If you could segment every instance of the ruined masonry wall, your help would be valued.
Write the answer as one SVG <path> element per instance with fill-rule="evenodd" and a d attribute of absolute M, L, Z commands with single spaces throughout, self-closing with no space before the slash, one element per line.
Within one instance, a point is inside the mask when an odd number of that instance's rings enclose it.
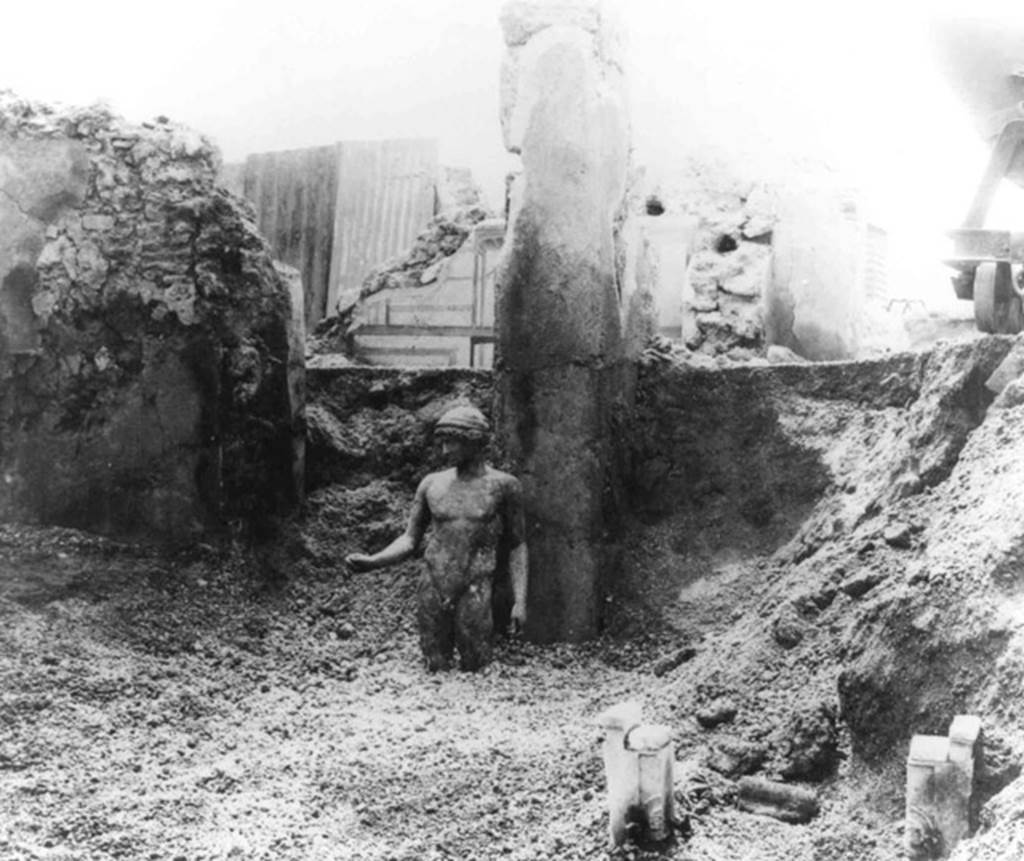
<path fill-rule="evenodd" d="M 278 272 L 243 203 L 215 185 L 218 154 L 202 136 L 164 121 L 131 127 L 102 108 L 59 110 L 27 102 L 0 93 L 0 475 L 0 517 L 76 526 L 114 534 L 149 534 L 177 541 L 237 519 L 255 524 L 293 504 L 300 490 L 302 369 L 290 294 L 291 273 Z"/>
<path fill-rule="evenodd" d="M 682 340 L 690 350 L 742 360 L 763 355 L 769 346 L 779 346 L 814 361 L 870 357 L 907 345 L 899 322 L 884 314 L 885 275 L 884 231 L 870 227 L 858 204 L 860 195 L 823 164 L 802 160 L 773 163 L 695 150 L 665 175 L 648 177 L 648 215 L 641 221 L 656 256 L 656 292 L 663 333 Z"/>

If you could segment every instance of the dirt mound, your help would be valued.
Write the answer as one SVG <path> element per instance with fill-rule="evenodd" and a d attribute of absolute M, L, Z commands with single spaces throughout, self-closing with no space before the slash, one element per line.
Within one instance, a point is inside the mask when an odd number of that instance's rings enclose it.
<path fill-rule="evenodd" d="M 891 823 L 899 822 L 903 756 L 912 733 L 943 734 L 954 713 L 981 714 L 988 734 L 981 801 L 1014 779 L 1024 747 L 1013 713 L 1019 685 L 1022 624 L 1017 615 L 1021 497 L 1021 453 L 1011 430 L 1020 419 L 1016 382 L 996 398 L 984 385 L 1013 347 L 1013 339 L 986 339 L 886 361 L 763 372 L 660 370 L 676 380 L 646 388 L 642 404 L 675 439 L 673 446 L 658 438 L 639 450 L 663 460 L 640 470 L 654 515 L 640 533 L 636 583 L 648 565 L 657 566 L 639 597 L 653 610 L 647 615 L 684 632 L 709 624 L 707 597 L 718 598 L 710 610 L 730 622 L 703 639 L 697 657 L 680 672 L 677 711 L 688 715 L 725 696 L 738 706 L 728 730 L 730 739 L 765 745 L 763 771 L 782 778 L 793 772 L 785 758 L 802 706 L 838 709 L 850 758 L 837 811 L 854 818 L 853 804 L 862 804 Z M 661 512 L 662 502 L 686 496 L 690 506 Z M 990 816 L 997 821 L 1007 805 L 995 802 Z"/>

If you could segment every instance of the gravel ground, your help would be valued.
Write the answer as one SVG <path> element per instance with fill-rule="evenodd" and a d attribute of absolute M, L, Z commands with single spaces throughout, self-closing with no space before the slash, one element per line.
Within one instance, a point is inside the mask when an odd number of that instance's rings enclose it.
<path fill-rule="evenodd" d="M 209 551 L 186 558 L 166 558 L 69 531 L 6 527 L 0 535 L 5 576 L 0 609 L 3 731 L 0 740 L 0 857 L 14 859 L 142 858 L 163 859 L 559 859 L 607 857 L 603 772 L 596 716 L 609 705 L 632 697 L 641 701 L 649 718 L 676 724 L 681 811 L 690 814 L 670 845 L 646 850 L 630 845 L 618 855 L 636 858 L 853 858 L 837 847 L 874 845 L 862 828 L 803 828 L 743 814 L 732 809 L 733 783 L 702 765 L 707 732 L 681 714 L 680 696 L 693 648 L 662 635 L 574 647 L 503 643 L 494 664 L 481 673 L 428 675 L 421 669 L 412 621 L 412 568 L 354 576 L 338 574 L 318 549 L 314 528 L 288 581 L 267 583 L 265 566 L 246 553 Z"/>
<path fill-rule="evenodd" d="M 979 713 L 986 729 L 982 830 L 956 850 L 957 861 L 1018 857 L 1023 838 L 1019 701 L 1023 693 L 1024 449 L 1019 442 L 1024 383 L 1014 382 L 990 405 L 978 390 L 1007 347 L 987 342 L 919 360 L 914 397 L 905 403 L 783 395 L 778 423 L 803 462 L 829 475 L 817 501 L 754 526 L 740 524 L 744 499 L 730 497 L 634 523 L 624 549 L 627 568 L 611 598 L 605 637 L 581 646 L 502 643 L 494 664 L 481 673 L 427 675 L 421 668 L 412 617 L 416 564 L 351 576 L 337 564 L 347 550 L 379 547 L 401 530 L 411 491 L 406 483 L 380 479 L 318 488 L 278 545 L 257 551 L 229 545 L 172 557 L 67 530 L 0 526 L 0 856 L 4 859 L 473 859 L 671 859 L 675 861 L 881 861 L 901 856 L 905 746 L 913 732 L 943 733 L 954 713 Z M 668 844 L 608 850 L 598 713 L 627 698 L 641 702 L 647 720 L 669 724 L 674 732 L 678 826 Z M 746 773 L 786 780 L 817 793 L 822 812 L 807 825 L 789 825 L 736 808 L 737 780 Z"/>

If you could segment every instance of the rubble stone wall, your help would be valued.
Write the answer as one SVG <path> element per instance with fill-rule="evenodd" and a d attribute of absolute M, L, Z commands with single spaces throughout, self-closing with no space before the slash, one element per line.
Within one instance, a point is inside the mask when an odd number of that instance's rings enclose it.
<path fill-rule="evenodd" d="M 301 431 L 302 367 L 292 354 L 298 349 L 288 279 L 279 273 L 244 204 L 215 184 L 218 155 L 203 137 L 161 119 L 140 127 L 127 125 L 103 108 L 56 110 L 0 93 L 0 476 L 0 517 L 74 526 L 112 534 L 144 534 L 177 541 L 237 519 L 255 524 L 290 507 L 296 500 Z"/>
<path fill-rule="evenodd" d="M 666 174 L 649 178 L 648 213 L 643 225 L 658 258 L 666 262 L 658 268 L 654 291 L 659 299 L 661 326 L 675 338 L 672 305 L 681 305 L 680 338 L 689 350 L 741 360 L 764 355 L 769 346 L 779 346 L 812 361 L 864 358 L 907 346 L 898 321 L 884 314 L 886 256 L 881 249 L 884 232 L 868 223 L 860 205 L 860 194 L 824 165 L 806 161 L 748 161 L 736 154 L 715 155 L 697 150 Z M 684 268 L 675 258 L 683 253 L 688 257 Z"/>
<path fill-rule="evenodd" d="M 695 154 L 682 159 L 678 167 L 663 177 L 650 177 L 644 228 L 654 245 L 659 263 L 656 292 L 661 305 L 676 305 L 673 316 L 659 315 L 661 326 L 678 325 L 678 336 L 689 349 L 712 355 L 727 353 L 738 357 L 762 354 L 766 343 L 762 301 L 771 275 L 773 229 L 776 225 L 777 198 L 774 189 L 762 179 L 747 174 L 728 161 Z"/>

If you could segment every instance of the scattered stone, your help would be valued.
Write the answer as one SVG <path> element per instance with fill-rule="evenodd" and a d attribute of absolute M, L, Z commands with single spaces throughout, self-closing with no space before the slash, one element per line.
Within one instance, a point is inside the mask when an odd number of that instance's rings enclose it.
<path fill-rule="evenodd" d="M 937 608 L 929 607 L 916 615 L 910 623 L 912 628 L 920 633 L 925 633 L 933 629 L 942 616 Z"/>
<path fill-rule="evenodd" d="M 857 556 L 863 557 L 872 553 L 876 550 L 876 546 L 875 542 L 871 540 L 867 540 L 857 551 Z"/>
<path fill-rule="evenodd" d="M 442 267 L 445 259 L 441 259 L 436 261 L 425 268 L 422 272 L 419 279 L 421 285 L 425 285 L 435 282 L 439 276 Z"/>
<path fill-rule="evenodd" d="M 706 729 L 712 729 L 724 723 L 732 722 L 738 711 L 736 704 L 730 699 L 718 699 L 696 713 L 696 719 L 701 726 Z"/>
<path fill-rule="evenodd" d="M 756 772 L 764 763 L 767 758 L 767 750 L 765 746 L 758 743 L 747 741 L 734 737 L 727 737 L 717 741 L 706 759 L 706 766 L 726 776 L 732 778 Z"/>
<path fill-rule="evenodd" d="M 742 234 L 744 238 L 751 240 L 757 240 L 770 235 L 774 228 L 774 220 L 764 216 L 756 215 L 749 218 L 742 227 Z"/>
<path fill-rule="evenodd" d="M 792 604 L 801 617 L 807 619 L 814 619 L 819 613 L 819 608 L 812 595 L 801 595 L 793 599 Z"/>
<path fill-rule="evenodd" d="M 813 595 L 811 599 L 819 610 L 825 610 L 832 604 L 835 598 L 838 593 L 838 589 L 830 586 L 823 588 Z"/>
<path fill-rule="evenodd" d="M 985 382 L 985 387 L 994 395 L 998 395 L 1011 383 L 1019 380 L 1024 374 L 1024 346 L 1018 343 L 1013 346 L 1007 355 Z"/>
<path fill-rule="evenodd" d="M 906 498 L 919 494 L 924 488 L 924 484 L 920 475 L 914 471 L 908 471 L 898 476 L 893 483 L 892 498 L 897 500 Z"/>
<path fill-rule="evenodd" d="M 740 780 L 737 801 L 739 809 L 750 813 L 769 816 L 790 824 L 800 824 L 808 822 L 818 815 L 820 808 L 817 796 L 813 791 L 803 788 L 755 777 L 744 777 Z"/>
<path fill-rule="evenodd" d="M 979 798 L 992 798 L 1020 777 L 1022 769 L 1021 759 L 1010 744 L 1005 741 L 1001 736 L 986 728 L 983 738 L 982 760 L 976 772 L 977 790 Z"/>
<path fill-rule="evenodd" d="M 674 653 L 664 657 L 655 663 L 653 670 L 654 676 L 661 677 L 674 670 L 684 663 L 693 659 L 698 654 L 697 649 L 691 646 L 687 646 L 680 649 Z"/>
<path fill-rule="evenodd" d="M 463 245 L 475 225 L 486 219 L 489 214 L 482 206 L 473 205 L 450 212 L 437 215 L 417 237 L 411 249 L 404 255 L 375 267 L 364 280 L 359 293 L 360 301 L 384 290 L 419 286 L 436 280 L 442 265 Z"/>
<path fill-rule="evenodd" d="M 840 584 L 840 590 L 852 598 L 856 599 L 862 597 L 868 592 L 886 579 L 886 575 L 880 572 L 874 571 L 865 571 L 852 575 Z"/>
<path fill-rule="evenodd" d="M 321 616 L 329 618 L 335 618 L 345 612 L 348 608 L 342 603 L 335 600 L 328 600 L 319 605 L 319 612 Z"/>
<path fill-rule="evenodd" d="M 913 529 L 909 524 L 903 522 L 897 522 L 886 528 L 883 534 L 884 541 L 890 546 L 899 549 L 906 549 L 910 548 Z"/>
<path fill-rule="evenodd" d="M 786 649 L 794 648 L 802 642 L 807 632 L 807 626 L 799 617 L 795 608 L 791 605 L 787 605 L 776 618 L 773 624 L 773 635 L 776 642 L 782 647 Z"/>
<path fill-rule="evenodd" d="M 1024 379 L 1017 379 L 1008 383 L 992 404 L 991 411 L 997 411 L 1007 409 L 1011 409 L 1024 403 Z"/>
<path fill-rule="evenodd" d="M 102 231 L 111 230 L 114 226 L 114 218 L 109 215 L 84 215 L 82 218 L 82 227 L 87 230 L 98 231 Z"/>

